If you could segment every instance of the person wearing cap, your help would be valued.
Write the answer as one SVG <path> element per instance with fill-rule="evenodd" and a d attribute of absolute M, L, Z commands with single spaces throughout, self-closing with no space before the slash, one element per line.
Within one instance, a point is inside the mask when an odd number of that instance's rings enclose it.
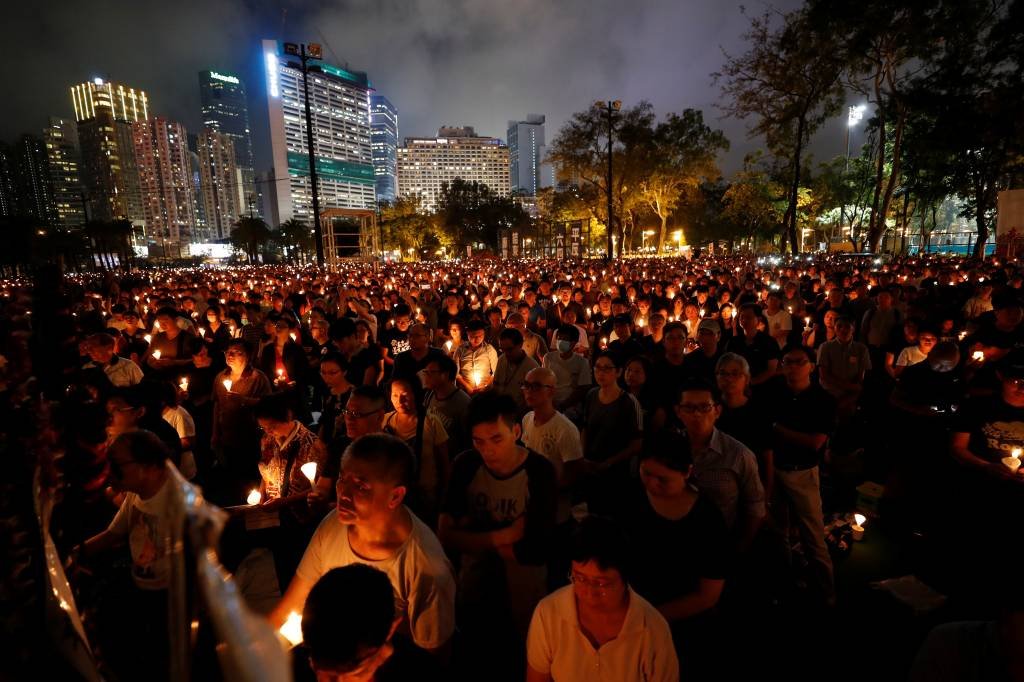
<path fill-rule="evenodd" d="M 699 323 L 697 330 L 697 338 L 698 348 L 694 351 L 687 354 L 683 360 L 683 367 L 687 376 L 699 379 L 707 384 L 713 384 L 715 380 L 715 368 L 724 351 L 720 344 L 721 330 L 721 324 L 715 319 L 706 318 Z"/>

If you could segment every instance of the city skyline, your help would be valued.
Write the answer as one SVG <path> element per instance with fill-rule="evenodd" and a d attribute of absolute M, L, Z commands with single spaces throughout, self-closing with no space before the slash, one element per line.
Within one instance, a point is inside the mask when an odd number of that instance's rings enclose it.
<path fill-rule="evenodd" d="M 161 114 L 193 131 L 201 131 L 202 115 L 194 74 L 205 69 L 238 75 L 247 85 L 256 173 L 265 173 L 272 165 L 262 69 L 261 38 L 322 43 L 328 61 L 359 65 L 402 114 L 402 135 L 430 136 L 439 125 L 472 126 L 482 134 L 505 138 L 507 121 L 535 110 L 547 116 L 547 139 L 552 139 L 571 114 L 587 107 L 596 99 L 651 100 L 659 114 L 695 106 L 724 129 L 734 146 L 722 159 L 725 172 L 738 169 L 745 154 L 761 146 L 757 140 L 747 140 L 743 122 L 718 119 L 718 92 L 709 75 L 723 64 L 721 49 L 737 51 L 747 24 L 736 3 L 694 2 L 681 7 L 665 2 L 641 2 L 625 16 L 610 5 L 584 6 L 571 2 L 554 7 L 528 2 L 515 8 L 469 5 L 459 2 L 413 3 L 401 8 L 385 3 L 340 9 L 290 5 L 284 17 L 278 7 L 251 7 L 215 2 L 196 7 L 185 5 L 166 17 L 163 37 L 179 31 L 190 36 L 182 45 L 158 41 L 150 47 L 160 52 L 160 59 L 129 59 L 103 39 L 141 27 L 164 8 L 146 0 L 123 12 L 101 11 L 83 18 L 85 30 L 61 31 L 72 26 L 61 10 L 72 12 L 70 4 L 59 0 L 45 23 L 17 9 L 0 33 L 10 38 L 12 58 L 0 67 L 7 74 L 28 73 L 38 84 L 28 92 L 16 91 L 0 124 L 0 139 L 11 142 L 24 132 L 39 134 L 51 116 L 72 117 L 60 94 L 68 84 L 97 77 L 133 83 L 151 93 Z M 824 127 L 813 150 L 819 159 L 842 154 L 843 121 Z M 77 59 L 65 60 L 27 49 L 57 31 Z"/>

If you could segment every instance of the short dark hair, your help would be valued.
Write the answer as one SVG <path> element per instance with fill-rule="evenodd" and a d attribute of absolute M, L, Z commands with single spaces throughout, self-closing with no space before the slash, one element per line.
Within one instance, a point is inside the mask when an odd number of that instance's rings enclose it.
<path fill-rule="evenodd" d="M 303 609 L 301 626 L 304 644 L 315 667 L 343 670 L 355 667 L 366 650 L 378 648 L 387 642 L 395 616 L 394 590 L 386 573 L 365 564 L 355 563 L 345 566 L 331 569 L 320 578 L 309 592 Z M 343 604 L 348 612 L 357 616 L 339 616 L 338 607 Z"/>
<path fill-rule="evenodd" d="M 347 456 L 351 458 L 372 463 L 386 479 L 400 486 L 409 486 L 415 466 L 413 454 L 408 444 L 392 435 L 384 433 L 372 433 L 359 437 L 348 445 L 344 452 L 343 457 Z"/>
<path fill-rule="evenodd" d="M 720 404 L 720 397 L 717 386 L 697 377 L 688 377 L 678 387 L 675 393 L 676 401 L 680 400 L 684 392 L 707 392 L 712 396 L 712 401 L 716 404 Z"/>
<path fill-rule="evenodd" d="M 558 338 L 564 339 L 569 341 L 572 343 L 576 343 L 579 341 L 580 331 L 576 325 L 564 324 L 557 328 L 556 334 Z"/>
<path fill-rule="evenodd" d="M 373 405 L 375 410 L 382 410 L 386 408 L 387 400 L 382 390 L 378 386 L 362 385 L 354 388 L 350 397 L 358 397 L 368 401 Z"/>
<path fill-rule="evenodd" d="M 524 341 L 522 333 L 517 329 L 507 327 L 500 332 L 499 339 L 504 339 L 510 341 L 515 346 L 521 346 Z"/>
<path fill-rule="evenodd" d="M 510 427 L 518 423 L 518 408 L 513 398 L 508 395 L 490 392 L 476 394 L 470 402 L 467 412 L 467 426 L 470 430 L 478 424 L 493 423 L 500 420 Z"/>
<path fill-rule="evenodd" d="M 290 421 L 291 417 L 290 411 L 291 397 L 286 393 L 271 393 L 260 398 L 253 411 L 255 419 L 265 419 L 282 423 Z"/>
<path fill-rule="evenodd" d="M 627 535 L 620 525 L 605 517 L 591 515 L 586 517 L 578 524 L 571 537 L 569 557 L 571 561 L 582 563 L 593 561 L 603 570 L 616 569 L 628 584 L 630 559 L 631 555 Z"/>
<path fill-rule="evenodd" d="M 783 348 L 781 353 L 781 357 L 784 357 L 790 353 L 794 352 L 798 352 L 804 355 L 810 363 L 814 364 L 817 360 L 813 350 L 804 346 L 797 344 L 790 344 Z"/>
<path fill-rule="evenodd" d="M 350 338 L 356 334 L 356 329 L 354 321 L 350 318 L 346 317 L 340 317 L 332 322 L 329 327 L 328 336 L 331 341 L 339 341 L 343 339 Z"/>
<path fill-rule="evenodd" d="M 487 329 L 486 323 L 479 319 L 474 318 L 468 322 L 465 327 L 467 332 L 484 331 Z"/>
<path fill-rule="evenodd" d="M 140 429 L 122 433 L 115 438 L 108 448 L 108 455 L 112 452 L 125 450 L 130 455 L 131 459 L 143 466 L 152 467 L 163 466 L 166 460 L 172 458 L 172 452 L 160 438 L 150 431 Z"/>
<path fill-rule="evenodd" d="M 349 367 L 349 363 L 345 356 L 340 353 L 331 351 L 325 354 L 320 359 L 320 365 L 329 362 L 335 364 L 343 371 L 347 371 Z"/>
<path fill-rule="evenodd" d="M 447 379 L 450 380 L 454 379 L 458 372 L 457 366 L 453 359 L 447 355 L 440 355 L 430 359 L 427 364 L 436 364 L 439 371 L 446 375 Z"/>
<path fill-rule="evenodd" d="M 688 472 L 693 463 L 692 449 L 689 439 L 683 434 L 673 430 L 663 429 L 649 434 L 644 438 L 639 458 L 641 462 L 652 459 L 675 471 Z"/>
<path fill-rule="evenodd" d="M 402 303 L 398 303 L 393 307 L 392 313 L 395 317 L 404 316 L 411 316 L 411 310 L 408 304 Z"/>
<path fill-rule="evenodd" d="M 228 341 L 225 346 L 225 352 L 226 352 L 233 347 L 241 348 L 244 352 L 247 358 L 251 358 L 251 348 L 248 342 L 241 338 L 233 338 Z"/>

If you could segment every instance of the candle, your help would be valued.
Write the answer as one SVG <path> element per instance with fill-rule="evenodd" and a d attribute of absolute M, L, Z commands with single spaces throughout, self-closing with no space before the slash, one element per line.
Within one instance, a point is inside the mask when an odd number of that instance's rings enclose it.
<path fill-rule="evenodd" d="M 705 316 L 705 309 L 701 308 L 699 311 L 699 317 L 702 318 Z"/>
<path fill-rule="evenodd" d="M 958 338 L 961 342 L 962 341 L 966 338 L 967 334 L 966 330 L 962 331 L 958 334 Z"/>
<path fill-rule="evenodd" d="M 608 342 L 608 338 L 606 337 L 602 337 L 601 340 L 601 347 L 603 348 L 607 348 Z"/>
<path fill-rule="evenodd" d="M 810 326 L 811 322 L 811 318 L 812 317 L 808 316 L 804 318 L 805 324 L 806 326 Z"/>
<path fill-rule="evenodd" d="M 855 523 L 851 526 L 853 541 L 859 541 L 863 539 L 864 531 L 864 526 L 867 518 L 861 514 L 855 514 L 854 519 Z"/>
<path fill-rule="evenodd" d="M 642 329 L 645 325 L 647 321 L 643 318 L 638 318 L 637 322 L 637 326 Z"/>
<path fill-rule="evenodd" d="M 979 350 L 980 351 L 974 351 L 972 355 L 972 360 L 978 362 L 984 362 L 985 358 L 984 352 Z"/>
<path fill-rule="evenodd" d="M 474 370 L 471 374 L 471 378 L 474 386 L 479 387 L 481 383 L 482 377 L 482 373 L 478 370 Z"/>
<path fill-rule="evenodd" d="M 1002 458 L 1001 462 L 1015 474 L 1021 466 L 1021 461 L 1022 449 L 1018 447 L 1019 448 L 1013 448 L 1011 452 L 1011 456 Z"/>
<path fill-rule="evenodd" d="M 303 640 L 301 627 L 302 619 L 301 615 L 295 611 L 291 611 L 288 616 L 278 631 L 284 639 L 285 639 L 293 646 L 301 644 Z"/>
<path fill-rule="evenodd" d="M 230 379 L 226 379 L 222 381 L 225 388 L 228 392 L 231 392 L 232 385 L 232 381 Z"/>
<path fill-rule="evenodd" d="M 317 468 L 317 463 L 311 461 L 304 464 L 300 467 L 301 472 L 305 475 L 310 482 L 311 485 L 314 484 L 316 476 Z"/>
<path fill-rule="evenodd" d="M 280 368 L 276 370 L 277 376 L 277 380 L 278 382 L 282 382 L 286 380 L 285 375 L 285 370 L 281 368 Z"/>
<path fill-rule="evenodd" d="M 155 350 L 152 355 L 154 359 L 160 360 L 161 356 L 161 351 L 159 350 Z"/>
<path fill-rule="evenodd" d="M 199 327 L 199 332 L 201 337 L 205 338 L 206 329 L 203 327 Z"/>
<path fill-rule="evenodd" d="M 448 352 L 450 352 L 452 348 L 453 342 L 449 340 L 445 342 L 445 347 Z"/>
<path fill-rule="evenodd" d="M 289 335 L 291 339 L 293 342 L 297 341 L 297 335 L 293 332 L 292 331 Z"/>
<path fill-rule="evenodd" d="M 179 384 L 180 389 L 187 392 L 189 383 L 188 377 L 181 377 Z"/>
<path fill-rule="evenodd" d="M 258 489 L 252 489 L 249 493 L 246 499 L 247 504 L 253 506 L 260 504 L 262 500 L 261 494 Z"/>
<path fill-rule="evenodd" d="M 147 334 L 143 337 L 147 344 L 151 343 L 151 339 L 152 339 L 151 335 Z"/>

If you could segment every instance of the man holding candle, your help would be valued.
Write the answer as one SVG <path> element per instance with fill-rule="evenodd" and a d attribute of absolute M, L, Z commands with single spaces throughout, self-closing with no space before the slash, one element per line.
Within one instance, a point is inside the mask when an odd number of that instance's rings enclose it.
<path fill-rule="evenodd" d="M 292 611 L 300 611 L 310 591 L 320 578 L 333 568 L 359 563 L 375 567 L 388 575 L 401 618 L 398 630 L 421 648 L 443 657 L 455 626 L 455 581 L 447 558 L 434 533 L 403 504 L 414 467 L 412 454 L 405 442 L 386 434 L 371 434 L 355 440 L 345 451 L 337 484 L 337 506 L 322 521 L 311 539 L 288 589 L 269 618 L 275 628 L 280 626 Z M 359 618 L 360 614 L 335 613 L 338 618 Z"/>
<path fill-rule="evenodd" d="M 479 320 L 472 320 L 467 325 L 468 343 L 456 349 L 454 359 L 458 366 L 459 373 L 457 379 L 458 385 L 470 395 L 486 390 L 492 383 L 498 360 L 497 351 L 489 344 L 485 343 L 486 324 Z"/>

